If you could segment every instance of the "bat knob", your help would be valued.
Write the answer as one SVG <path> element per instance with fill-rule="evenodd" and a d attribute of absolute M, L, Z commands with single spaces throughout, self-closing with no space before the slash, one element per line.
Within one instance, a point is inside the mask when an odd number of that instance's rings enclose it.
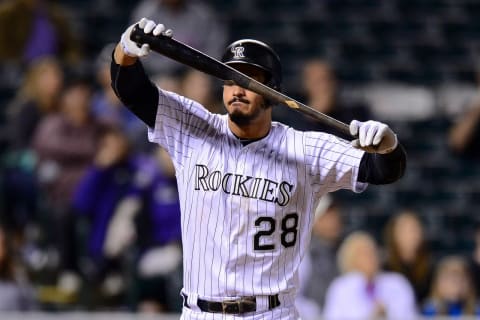
<path fill-rule="evenodd" d="M 140 45 L 141 41 L 141 34 L 145 35 L 145 34 L 141 28 L 140 29 L 137 23 L 132 30 L 132 31 L 130 35 L 130 39 L 135 42 L 138 44 L 136 45 Z"/>

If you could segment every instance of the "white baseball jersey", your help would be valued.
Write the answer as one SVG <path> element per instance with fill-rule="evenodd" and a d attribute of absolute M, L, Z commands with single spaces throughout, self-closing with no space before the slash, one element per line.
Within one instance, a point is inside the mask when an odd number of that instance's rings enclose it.
<path fill-rule="evenodd" d="M 228 128 L 228 116 L 210 113 L 198 103 L 173 93 L 160 90 L 158 108 L 155 127 L 149 129 L 149 139 L 167 149 L 175 165 L 180 198 L 183 248 L 184 284 L 183 290 L 193 301 L 196 297 L 219 301 L 241 296 L 261 296 L 279 294 L 281 306 L 274 309 L 276 313 L 265 318 L 286 319 L 297 319 L 297 315 L 294 307 L 294 298 L 298 282 L 297 269 L 310 240 L 314 208 L 322 195 L 344 187 L 359 192 L 367 186 L 357 181 L 358 170 L 363 151 L 351 147 L 349 143 L 326 133 L 297 131 L 280 123 L 274 122 L 267 136 L 244 147 Z M 194 310 L 184 310 L 184 319 L 205 318 L 205 314 Z M 219 316 L 211 314 L 211 319 Z"/>

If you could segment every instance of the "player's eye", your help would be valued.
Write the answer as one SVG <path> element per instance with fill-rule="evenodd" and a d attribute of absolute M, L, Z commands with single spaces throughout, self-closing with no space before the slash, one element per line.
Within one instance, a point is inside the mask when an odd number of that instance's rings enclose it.
<path fill-rule="evenodd" d="M 224 83 L 225 86 L 231 86 L 235 85 L 235 82 L 232 80 L 225 80 Z"/>

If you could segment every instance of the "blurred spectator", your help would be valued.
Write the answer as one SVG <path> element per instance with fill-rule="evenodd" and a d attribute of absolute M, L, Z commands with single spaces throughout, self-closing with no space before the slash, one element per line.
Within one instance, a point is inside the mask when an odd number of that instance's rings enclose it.
<path fill-rule="evenodd" d="M 327 62 L 320 59 L 313 59 L 305 62 L 302 71 L 302 89 L 305 95 L 306 104 L 313 108 L 338 120 L 348 124 L 354 119 L 361 121 L 365 121 L 371 118 L 370 110 L 366 105 L 344 101 L 340 96 L 340 92 L 334 69 Z M 323 131 L 335 134 L 348 139 L 352 138 L 340 132 L 311 118 L 292 110 L 289 108 L 275 108 L 275 117 L 280 121 L 300 130 L 308 131 L 309 130 Z"/>
<path fill-rule="evenodd" d="M 0 5 L 0 58 L 2 62 L 17 63 L 27 63 L 44 56 L 55 56 L 64 61 L 72 63 L 79 61 L 80 57 L 80 44 L 78 39 L 74 35 L 71 24 L 71 20 L 65 11 L 52 1 L 46 0 L 13 0 L 11 1 L 3 1 Z"/>
<path fill-rule="evenodd" d="M 415 292 L 417 305 L 421 304 L 428 294 L 432 278 L 433 268 L 433 263 L 431 254 L 427 247 L 423 226 L 417 214 L 413 211 L 407 210 L 403 210 L 390 219 L 385 229 L 385 251 L 386 257 L 384 263 L 384 269 L 387 271 L 397 272 L 403 274 L 410 282 Z"/>
<path fill-rule="evenodd" d="M 426 301 L 422 307 L 422 314 L 426 316 L 447 316 L 480 315 L 480 310 L 478 302 L 467 263 L 463 258 L 455 256 L 447 256 L 439 262 L 436 268 L 430 293 Z"/>
<path fill-rule="evenodd" d="M 324 314 L 325 320 L 382 319 L 415 319 L 416 315 L 415 300 L 413 290 L 406 278 L 397 273 L 381 272 L 377 247 L 372 236 L 362 232 L 355 232 L 346 238 L 339 249 L 338 262 L 342 275 L 334 280 L 328 289 L 325 302 Z"/>
<path fill-rule="evenodd" d="M 148 149 L 152 144 L 146 142 L 147 129 L 144 123 L 137 118 L 128 108 L 124 107 L 122 103 L 118 98 L 114 92 L 111 85 L 110 68 L 111 57 L 115 44 L 107 44 L 102 50 L 98 56 L 95 63 L 96 79 L 100 87 L 93 95 L 92 102 L 92 110 L 95 117 L 106 123 L 118 126 L 126 133 L 130 141 L 134 142 L 133 146 L 136 150 L 143 151 Z"/>
<path fill-rule="evenodd" d="M 215 98 L 213 89 L 211 76 L 197 70 L 191 69 L 186 72 L 183 78 L 182 84 L 181 91 L 184 96 L 200 103 L 207 108 L 210 112 L 217 113 L 225 113 L 222 102 Z"/>
<path fill-rule="evenodd" d="M 133 298 L 133 307 L 143 311 L 180 311 L 181 299 L 178 293 L 181 288 L 181 275 L 180 222 L 179 203 L 174 170 L 170 160 L 162 150 L 158 148 L 157 160 L 133 152 L 124 133 L 120 129 L 110 128 L 103 136 L 94 162 L 78 186 L 73 202 L 73 211 L 87 219 L 88 231 L 84 237 L 87 244 L 86 255 L 90 263 L 77 265 L 87 267 L 79 271 L 99 293 L 101 299 L 120 297 L 127 293 Z M 135 263 L 134 281 L 130 286 L 130 291 L 126 292 L 125 263 L 130 258 L 124 250 L 132 247 L 138 248 L 138 257 L 134 257 Z"/>
<path fill-rule="evenodd" d="M 181 246 L 180 207 L 174 166 L 167 152 L 161 148 L 157 148 L 155 155 L 156 162 L 155 171 L 151 176 L 152 180 L 143 196 L 144 206 L 141 214 L 137 215 L 136 220 L 138 228 L 137 234 L 137 245 L 140 250 L 137 266 L 136 275 L 138 287 L 137 288 L 138 310 L 142 312 L 160 311 L 165 312 L 181 312 L 182 300 L 178 293 L 181 289 L 183 284 L 182 273 L 182 255 Z"/>
<path fill-rule="evenodd" d="M 343 234 L 343 225 L 341 215 L 341 207 L 337 201 L 328 194 L 321 198 L 315 212 L 315 220 L 313 225 L 312 236 L 309 252 L 305 256 L 302 261 L 300 269 L 301 287 L 297 302 L 297 306 L 301 314 L 303 319 L 319 319 L 320 311 L 324 304 L 325 296 L 328 287 L 335 277 L 339 274 L 336 262 L 337 249 Z"/>
<path fill-rule="evenodd" d="M 4 226 L 0 226 L 0 311 L 24 311 L 31 310 L 35 307 L 35 303 L 33 291 L 28 282 L 26 277 L 23 273 L 21 268 L 15 262 L 15 256 L 11 237 Z"/>
<path fill-rule="evenodd" d="M 92 88 L 85 79 L 75 79 L 65 87 L 61 100 L 59 113 L 49 115 L 42 120 L 36 131 L 33 142 L 34 149 L 38 157 L 38 178 L 43 187 L 51 208 L 56 209 L 62 209 L 67 207 L 71 200 L 72 193 L 87 166 L 91 164 L 98 144 L 99 135 L 103 126 L 100 122 L 94 120 L 91 111 L 91 98 Z"/>
<path fill-rule="evenodd" d="M 138 191 L 140 181 L 136 178 L 139 168 L 138 159 L 132 151 L 129 141 L 124 133 L 119 128 L 108 127 L 102 133 L 94 161 L 80 181 L 75 190 L 72 202 L 73 212 L 77 215 L 77 219 L 81 217 L 85 218 L 87 229 L 78 241 L 82 243 L 79 247 L 84 248 L 84 252 L 80 252 L 76 255 L 70 250 L 68 264 L 69 270 L 62 275 L 69 276 L 68 271 L 79 271 L 95 289 L 99 289 L 103 298 L 122 294 L 125 285 L 122 279 L 122 261 L 121 250 L 126 248 L 133 240 L 134 233 L 133 228 L 127 229 L 122 226 L 117 226 L 120 236 L 116 238 L 114 245 L 118 248 L 115 252 L 105 250 L 107 229 L 116 210 L 122 211 L 119 208 L 122 201 Z M 88 263 L 81 266 L 76 259 L 79 254 L 87 259 Z M 109 281 L 120 284 L 114 288 L 108 286 Z"/>
<path fill-rule="evenodd" d="M 460 116 L 451 127 L 449 131 L 448 144 L 452 151 L 458 154 L 475 160 L 480 158 L 480 96 L 477 96 L 470 104 L 464 114 Z"/>
<path fill-rule="evenodd" d="M 38 125 L 44 117 L 57 111 L 57 105 L 63 82 L 63 71 L 56 59 L 45 57 L 32 62 L 25 74 L 23 82 L 12 102 L 7 107 L 7 138 L 8 145 L 4 160 L 4 176 L 2 180 L 2 185 L 5 213 L 9 215 L 5 223 L 21 232 L 26 224 L 31 221 L 36 211 L 36 205 L 37 189 L 34 170 L 36 160 L 32 150 L 32 140 Z"/>
<path fill-rule="evenodd" d="M 7 120 L 9 125 L 8 138 L 10 148 L 14 150 L 24 150 L 31 147 L 32 138 L 38 124 L 42 118 L 46 115 L 57 111 L 58 100 L 63 84 L 63 70 L 57 60 L 51 57 L 44 57 L 31 63 L 24 76 L 23 82 L 14 99 L 7 107 Z"/>
<path fill-rule="evenodd" d="M 47 236 L 47 241 L 51 247 L 57 250 L 60 255 L 60 266 L 66 263 L 66 258 L 70 252 L 69 241 L 70 236 L 68 227 L 70 223 L 69 210 L 74 190 L 87 168 L 92 163 L 98 144 L 99 136 L 103 126 L 91 116 L 91 86 L 83 79 L 74 79 L 65 88 L 61 98 L 59 113 L 49 115 L 42 120 L 38 127 L 34 137 L 33 146 L 38 159 L 36 171 L 42 197 L 42 212 L 40 212 L 44 231 Z"/>
<path fill-rule="evenodd" d="M 220 57 L 226 45 L 227 37 L 226 26 L 222 24 L 213 9 L 205 3 L 191 0 L 143 0 L 135 8 L 130 20 L 134 23 L 145 17 L 155 21 L 159 21 L 166 26 L 174 30 L 175 38 L 193 47 L 214 57 Z M 153 74 L 171 74 L 177 69 L 182 67 L 179 63 L 165 57 L 158 56 L 151 56 L 146 58 L 142 61 L 149 72 Z"/>

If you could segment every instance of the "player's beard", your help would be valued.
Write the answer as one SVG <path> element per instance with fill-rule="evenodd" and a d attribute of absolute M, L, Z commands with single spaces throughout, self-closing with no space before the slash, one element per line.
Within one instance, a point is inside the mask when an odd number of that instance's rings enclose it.
<path fill-rule="evenodd" d="M 253 123 L 254 120 L 257 119 L 260 114 L 264 110 L 269 108 L 270 107 L 266 105 L 265 101 L 262 101 L 261 105 L 257 108 L 251 113 L 246 113 L 236 108 L 233 110 L 228 112 L 229 117 L 231 121 L 239 126 L 244 126 Z"/>

